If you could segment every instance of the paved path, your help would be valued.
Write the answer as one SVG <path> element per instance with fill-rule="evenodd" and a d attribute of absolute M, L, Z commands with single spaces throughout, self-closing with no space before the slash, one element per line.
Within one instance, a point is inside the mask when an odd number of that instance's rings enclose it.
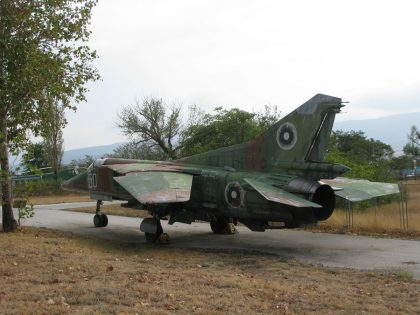
<path fill-rule="evenodd" d="M 307 262 L 332 267 L 340 267 L 371 270 L 385 270 L 399 268 L 411 270 L 415 278 L 420 279 L 420 241 L 373 238 L 369 237 L 308 232 L 292 230 L 271 230 L 261 233 L 249 231 L 246 227 L 238 227 L 239 235 L 215 235 L 211 233 L 209 225 L 204 223 L 182 224 L 167 225 L 166 221 L 162 221 L 163 228 L 171 237 L 172 242 L 169 246 L 173 247 L 192 248 L 227 249 L 252 251 L 277 255 L 281 257 L 294 258 Z M 104 228 L 93 228 L 93 214 L 62 211 L 62 209 L 93 205 L 96 203 L 66 204 L 36 206 L 36 214 L 34 218 L 26 221 L 24 225 L 49 228 L 72 232 L 78 234 L 95 236 L 105 239 L 111 239 L 126 242 L 132 242 L 145 243 L 145 238 L 139 230 L 140 219 L 115 216 L 109 216 L 109 225 Z"/>

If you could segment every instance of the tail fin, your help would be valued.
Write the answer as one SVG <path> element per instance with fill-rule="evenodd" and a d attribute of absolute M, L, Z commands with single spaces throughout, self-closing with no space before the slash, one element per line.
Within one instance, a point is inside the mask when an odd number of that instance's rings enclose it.
<path fill-rule="evenodd" d="M 236 169 L 257 170 L 270 169 L 279 165 L 283 162 L 299 162 L 322 161 L 326 151 L 335 116 L 343 106 L 340 98 L 330 96 L 321 94 L 317 94 L 312 98 L 285 117 L 269 128 L 268 130 L 249 142 L 219 149 L 188 157 L 178 160 L 179 162 L 222 167 L 228 166 Z"/>
<path fill-rule="evenodd" d="M 262 168 L 273 166 L 277 165 L 282 162 L 299 162 L 322 161 L 326 152 L 335 116 L 343 106 L 340 98 L 330 96 L 321 94 L 317 94 L 312 98 L 272 126 L 269 129 L 254 140 L 248 143 L 248 153 L 250 148 L 254 153 L 256 149 L 260 151 L 259 162 Z M 254 146 L 260 147 L 258 149 Z"/>

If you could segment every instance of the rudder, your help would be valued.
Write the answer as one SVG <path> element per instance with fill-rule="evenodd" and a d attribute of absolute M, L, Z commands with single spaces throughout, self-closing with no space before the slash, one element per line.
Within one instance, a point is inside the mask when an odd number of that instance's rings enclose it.
<path fill-rule="evenodd" d="M 318 94 L 309 100 L 272 126 L 264 133 L 259 137 L 260 153 L 260 164 L 262 164 L 262 168 L 275 166 L 282 162 L 299 162 L 322 161 L 326 152 L 330 137 L 335 116 L 343 106 L 340 98 L 330 96 L 322 94 Z"/>

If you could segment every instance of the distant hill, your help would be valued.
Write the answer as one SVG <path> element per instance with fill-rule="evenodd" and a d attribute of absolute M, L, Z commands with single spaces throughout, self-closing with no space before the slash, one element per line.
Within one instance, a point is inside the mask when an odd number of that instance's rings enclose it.
<path fill-rule="evenodd" d="M 98 146 L 76 149 L 65 151 L 63 157 L 63 164 L 67 164 L 71 162 L 73 160 L 83 159 L 87 154 L 96 158 L 99 158 L 107 154 L 111 154 L 121 143 L 114 143 L 114 144 Z"/>
<path fill-rule="evenodd" d="M 358 131 L 360 130 L 364 132 L 367 137 L 382 141 L 383 142 L 392 146 L 396 154 L 400 154 L 404 146 L 407 142 L 407 135 L 409 132 L 412 125 L 415 125 L 420 128 L 420 112 L 412 112 L 414 113 L 400 114 L 375 119 L 357 120 L 344 121 L 340 122 L 335 122 L 333 129 L 347 131 L 353 130 Z"/>

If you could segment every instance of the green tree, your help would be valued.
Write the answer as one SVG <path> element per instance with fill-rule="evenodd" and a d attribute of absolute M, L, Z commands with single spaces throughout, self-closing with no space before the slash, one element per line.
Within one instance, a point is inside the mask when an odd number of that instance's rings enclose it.
<path fill-rule="evenodd" d="M 22 156 L 21 165 L 24 171 L 34 171 L 34 170 L 43 168 L 48 166 L 48 162 L 45 158 L 44 149 L 44 147 L 42 143 L 32 143 L 26 146 L 25 152 Z"/>
<path fill-rule="evenodd" d="M 214 114 L 207 114 L 201 119 L 200 123 L 192 125 L 184 131 L 184 139 L 182 145 L 182 156 L 186 156 L 205 152 L 210 150 L 241 143 L 252 139 L 262 132 L 279 119 L 280 113 L 275 106 L 265 106 L 264 112 L 260 113 L 252 113 L 236 108 L 228 110 L 216 106 Z"/>
<path fill-rule="evenodd" d="M 143 143 L 139 143 L 135 141 L 130 141 L 130 142 L 119 145 L 109 157 L 122 158 L 128 159 L 149 160 L 164 160 L 166 157 L 165 153 L 158 147 L 154 146 L 153 144 Z"/>
<path fill-rule="evenodd" d="M 420 157 L 420 133 L 415 125 L 413 125 L 410 130 L 410 132 L 407 136 L 408 140 L 409 140 L 407 144 L 403 147 L 403 152 L 411 158 L 416 158 Z"/>
<path fill-rule="evenodd" d="M 58 174 L 61 169 L 62 159 L 64 152 L 63 146 L 64 142 L 62 129 L 64 126 L 66 121 L 65 118 L 64 107 L 56 100 L 51 100 L 46 104 L 48 111 L 48 115 L 43 119 L 44 127 L 42 131 L 43 140 L 42 144 L 44 147 L 44 155 L 49 164 L 52 168 L 54 175 L 54 179 L 57 190 L 59 187 L 59 183 Z"/>
<path fill-rule="evenodd" d="M 353 159 L 370 162 L 377 162 L 383 160 L 389 159 L 393 156 L 394 152 L 391 146 L 380 141 L 365 136 L 364 132 L 360 131 L 351 131 L 347 132 L 341 131 L 334 131 L 331 136 L 331 140 L 330 144 L 337 149 Z"/>
<path fill-rule="evenodd" d="M 351 131 L 347 132 L 341 131 L 336 131 L 331 134 L 329 150 L 325 158 L 325 161 L 343 164 L 351 168 L 351 170 L 345 174 L 347 177 L 360 178 L 365 178 L 370 180 L 383 181 L 395 180 L 395 173 L 391 168 L 394 151 L 391 146 L 380 141 L 371 138 L 367 138 L 362 131 Z"/>
<path fill-rule="evenodd" d="M 88 28 L 91 17 L 91 10 L 96 4 L 98 0 L 55 0 L 51 1 L 39 0 L 1 0 L 0 5 L 0 143 L 0 153 L 3 219 L 3 231 L 7 232 L 15 230 L 16 224 L 12 210 L 12 200 L 9 173 L 9 150 L 15 151 L 24 147 L 28 140 L 29 130 L 36 136 L 40 134 L 44 126 L 43 119 L 48 113 L 48 100 L 52 98 L 61 102 L 63 107 L 75 109 L 74 103 L 85 101 L 86 83 L 99 78 L 97 71 L 92 65 L 92 61 L 96 58 L 96 52 L 91 50 L 86 44 L 90 35 Z"/>
<path fill-rule="evenodd" d="M 142 102 L 136 101 L 135 105 L 123 107 L 118 116 L 117 126 L 122 129 L 123 133 L 131 138 L 136 144 L 145 143 L 153 147 L 159 147 L 168 158 L 173 159 L 177 158 L 177 152 L 180 147 L 180 140 L 184 127 L 182 123 L 180 115 L 181 109 L 181 105 L 174 105 L 170 106 L 161 99 L 150 98 L 145 98 Z"/>

